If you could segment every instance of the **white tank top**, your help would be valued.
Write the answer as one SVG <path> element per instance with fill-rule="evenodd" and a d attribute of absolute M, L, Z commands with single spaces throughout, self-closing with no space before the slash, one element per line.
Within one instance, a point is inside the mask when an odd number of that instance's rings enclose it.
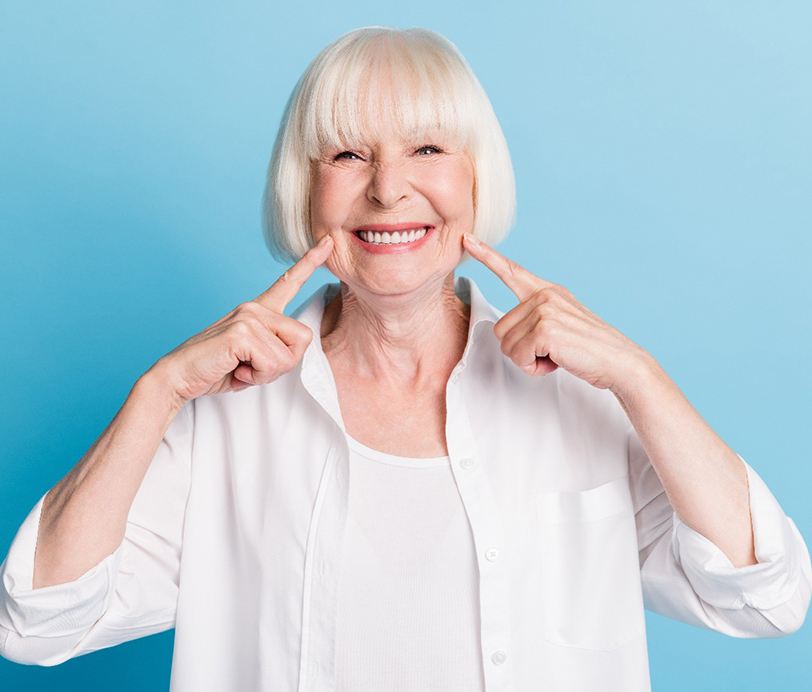
<path fill-rule="evenodd" d="M 451 470 L 448 456 L 421 458 L 395 456 L 367 447 L 347 434 L 350 451 L 349 504 L 341 576 L 339 580 L 336 643 L 336 687 L 338 692 L 476 692 L 484 689 L 479 634 L 478 574 L 470 528 Z"/>

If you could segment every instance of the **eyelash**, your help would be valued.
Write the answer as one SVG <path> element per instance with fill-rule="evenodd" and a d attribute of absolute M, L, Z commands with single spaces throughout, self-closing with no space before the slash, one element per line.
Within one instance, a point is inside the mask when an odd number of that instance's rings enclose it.
<path fill-rule="evenodd" d="M 434 145 L 424 145 L 420 147 L 415 151 L 419 151 L 423 149 L 434 149 L 438 153 L 442 153 L 442 149 Z M 353 152 L 345 151 L 340 153 L 335 156 L 335 160 L 337 160 L 344 156 L 344 154 L 351 154 L 354 156 L 358 156 Z"/>

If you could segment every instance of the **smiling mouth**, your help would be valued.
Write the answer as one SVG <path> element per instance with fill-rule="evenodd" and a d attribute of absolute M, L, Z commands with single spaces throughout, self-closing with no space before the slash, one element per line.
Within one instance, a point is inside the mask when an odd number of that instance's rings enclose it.
<path fill-rule="evenodd" d="M 432 227 L 426 225 L 425 227 L 393 232 L 368 231 L 362 230 L 358 231 L 354 231 L 355 235 L 364 242 L 374 245 L 407 245 L 411 243 L 416 242 L 429 233 Z"/>
<path fill-rule="evenodd" d="M 372 245 L 405 245 L 416 242 L 422 238 L 431 230 L 431 226 L 424 226 L 421 228 L 413 228 L 407 231 L 353 231 L 361 240 Z"/>

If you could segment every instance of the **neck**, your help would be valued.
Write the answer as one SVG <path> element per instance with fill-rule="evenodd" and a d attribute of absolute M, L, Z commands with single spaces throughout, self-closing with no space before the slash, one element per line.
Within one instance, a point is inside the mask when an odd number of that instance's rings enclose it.
<path fill-rule="evenodd" d="M 454 289 L 454 275 L 452 271 L 440 285 L 431 282 L 408 294 L 380 295 L 355 290 L 342 281 L 338 293 L 325 308 L 321 326 L 322 348 L 332 363 L 357 377 L 401 385 L 415 385 L 436 383 L 438 375 L 447 375 L 460 359 L 467 341 L 470 312 L 470 307 L 457 296 Z"/>

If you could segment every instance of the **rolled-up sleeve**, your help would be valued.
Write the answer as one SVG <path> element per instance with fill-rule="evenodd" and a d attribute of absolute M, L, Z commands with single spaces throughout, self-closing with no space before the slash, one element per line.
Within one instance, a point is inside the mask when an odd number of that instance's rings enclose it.
<path fill-rule="evenodd" d="M 797 631 L 804 623 L 812 592 L 812 566 L 807 545 L 792 519 L 786 515 L 776 498 L 753 468 L 738 454 L 747 471 L 750 504 L 757 564 L 735 567 L 721 548 L 682 521 L 669 502 L 664 490 L 635 432 L 630 432 L 629 454 L 644 600 L 646 609 L 693 625 L 715 630 L 731 636 L 747 638 L 783 636 Z"/>
<path fill-rule="evenodd" d="M 739 609 L 746 605 L 762 610 L 770 610 L 791 600 L 794 594 L 798 593 L 801 580 L 809 581 L 809 555 L 804 541 L 792 519 L 785 514 L 777 501 L 757 472 L 739 455 L 746 468 L 748 477 L 750 506 L 757 564 L 735 567 L 723 551 L 703 535 L 685 524 L 675 512 L 672 540 L 673 551 L 694 588 L 704 601 L 720 608 Z"/>
<path fill-rule="evenodd" d="M 41 496 L 19 527 L 0 569 L 0 655 L 14 662 L 47 666 L 59 664 L 70 658 L 174 627 L 184 515 L 190 486 L 193 416 L 190 402 L 179 411 L 168 428 L 147 471 L 129 512 L 123 541 L 115 550 L 79 577 L 69 582 L 33 589 L 34 560 L 42 508 L 47 492 Z"/>
<path fill-rule="evenodd" d="M 34 590 L 32 586 L 34 559 L 41 511 L 47 492 L 39 500 L 20 526 L 0 570 L 3 585 L 0 589 L 0 628 L 6 639 L 1 652 L 8 659 L 26 663 L 29 654 L 38 659 L 63 649 L 100 619 L 109 606 L 116 574 L 119 568 L 122 554 L 122 546 L 75 580 Z M 15 658 L 15 649 L 20 651 L 19 658 Z M 42 646 L 31 645 L 42 640 Z"/>

